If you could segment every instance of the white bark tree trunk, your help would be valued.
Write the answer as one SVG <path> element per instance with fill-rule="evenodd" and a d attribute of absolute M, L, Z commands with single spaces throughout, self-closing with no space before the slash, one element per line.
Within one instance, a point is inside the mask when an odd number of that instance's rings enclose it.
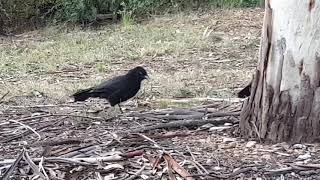
<path fill-rule="evenodd" d="M 242 110 L 240 126 L 242 135 L 248 138 L 253 137 L 257 137 L 263 140 L 270 140 L 274 142 L 287 141 L 299 142 L 302 141 L 314 141 L 320 138 L 320 41 L 320 0 L 265 0 L 265 13 L 263 31 L 260 48 L 259 64 L 256 72 L 253 78 L 250 97 L 245 103 Z"/>

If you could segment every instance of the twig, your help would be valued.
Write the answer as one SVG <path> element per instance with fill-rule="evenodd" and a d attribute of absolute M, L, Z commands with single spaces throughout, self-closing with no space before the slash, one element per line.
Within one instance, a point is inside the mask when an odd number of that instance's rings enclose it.
<path fill-rule="evenodd" d="M 7 140 L 0 141 L 6 143 L 13 140 L 17 139 L 21 137 L 29 135 L 30 131 L 26 131 L 26 132 L 21 133 L 12 137 L 5 139 Z M 41 131 L 45 128 L 56 124 L 60 121 L 64 119 L 65 118 L 61 118 L 56 121 L 47 125 L 37 128 L 36 131 L 43 132 Z"/>
<path fill-rule="evenodd" d="M 155 141 L 145 135 L 138 133 L 134 133 L 137 135 L 151 142 L 152 142 L 155 147 L 161 148 Z"/>
<path fill-rule="evenodd" d="M 35 173 L 41 177 L 43 179 L 48 179 L 50 178 L 45 178 L 47 177 L 40 172 L 40 168 L 34 163 L 28 154 L 26 150 L 24 153 L 24 157 L 23 158 L 27 163 L 33 171 Z M 40 162 L 43 161 L 43 156 L 41 159 L 40 157 Z"/>
<path fill-rule="evenodd" d="M 188 146 L 187 145 L 187 149 L 193 160 L 196 160 L 192 152 L 191 151 L 190 147 Z"/>
<path fill-rule="evenodd" d="M 189 146 L 187 146 L 187 149 L 191 156 L 193 160 L 192 161 L 195 165 L 201 168 L 205 173 L 209 173 L 200 163 L 196 161 L 196 159 L 191 150 Z M 201 170 L 200 173 L 202 173 Z"/>
<path fill-rule="evenodd" d="M 142 172 L 145 168 L 147 166 L 143 165 L 141 169 L 140 169 L 133 175 L 126 179 L 127 180 L 132 180 L 138 177 Z"/>
<path fill-rule="evenodd" d="M 15 166 L 16 168 L 19 162 L 20 162 L 24 155 L 25 149 L 23 149 L 21 153 L 19 155 L 17 159 L 13 161 L 13 162 L 9 169 L 8 168 L 2 177 L 2 180 L 8 180 L 12 174 L 15 168 Z M 10 164 L 12 163 L 7 163 Z"/>
<path fill-rule="evenodd" d="M 191 131 L 183 132 L 178 131 L 174 133 L 162 134 L 149 135 L 148 137 L 152 138 L 153 139 L 167 139 L 177 137 L 184 137 L 194 134 L 190 132 Z M 122 141 L 127 139 L 131 141 L 137 141 L 142 139 L 144 138 L 133 136 L 126 136 L 121 139 Z M 200 134 L 202 133 L 198 133 L 196 134 Z"/>
<path fill-rule="evenodd" d="M 8 91 L 0 98 L 0 102 L 2 102 L 2 101 L 9 93 L 9 91 Z"/>
<path fill-rule="evenodd" d="M 19 124 L 24 127 L 30 130 L 38 136 L 38 141 L 42 139 L 41 138 L 40 134 L 35 131 L 34 129 L 29 126 L 15 120 L 8 120 L 9 122 L 13 122 Z"/>
<path fill-rule="evenodd" d="M 44 158 L 45 157 L 42 157 L 40 162 L 39 163 L 39 171 L 41 172 L 42 171 L 44 175 L 47 179 L 50 179 L 43 166 Z"/>

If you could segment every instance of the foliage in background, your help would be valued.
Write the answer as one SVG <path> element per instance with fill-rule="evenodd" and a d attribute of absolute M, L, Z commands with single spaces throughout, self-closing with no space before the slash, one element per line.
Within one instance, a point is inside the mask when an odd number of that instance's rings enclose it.
<path fill-rule="evenodd" d="M 200 8 L 224 8 L 257 6 L 261 0 L 12 0 L 8 1 L 0 1 L 0 22 L 1 27 L 13 27 L 26 25 L 26 22 L 33 24 L 42 24 L 45 22 L 78 22 L 82 23 L 87 22 L 92 22 L 96 20 L 98 14 L 117 14 L 128 19 L 129 18 L 133 18 L 150 15 L 151 14 L 158 14 L 169 13 L 178 11 L 193 10 Z"/>

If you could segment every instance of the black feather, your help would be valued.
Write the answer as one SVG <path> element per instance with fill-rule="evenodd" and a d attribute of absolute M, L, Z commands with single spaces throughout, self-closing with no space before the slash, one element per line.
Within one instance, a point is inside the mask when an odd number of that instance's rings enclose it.
<path fill-rule="evenodd" d="M 244 88 L 238 92 L 238 97 L 241 98 L 245 98 L 249 96 L 250 96 L 251 92 L 251 83 L 249 84 Z"/>
<path fill-rule="evenodd" d="M 136 95 L 140 88 L 142 80 L 146 79 L 148 77 L 147 73 L 145 69 L 139 66 L 135 68 L 130 70 L 127 74 L 120 76 L 115 77 L 96 86 L 87 89 L 81 90 L 73 95 L 75 101 L 83 101 L 89 98 L 90 97 L 95 97 L 107 99 L 111 106 L 114 106 L 131 98 Z"/>

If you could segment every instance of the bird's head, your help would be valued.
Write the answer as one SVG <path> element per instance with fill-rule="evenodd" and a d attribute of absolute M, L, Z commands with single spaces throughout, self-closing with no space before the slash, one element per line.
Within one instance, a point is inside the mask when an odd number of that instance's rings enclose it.
<path fill-rule="evenodd" d="M 128 73 L 128 74 L 132 74 L 133 75 L 137 78 L 142 81 L 142 80 L 147 79 L 149 79 L 149 77 L 146 71 L 143 67 L 139 66 L 135 67 L 135 68 L 130 70 Z"/>

